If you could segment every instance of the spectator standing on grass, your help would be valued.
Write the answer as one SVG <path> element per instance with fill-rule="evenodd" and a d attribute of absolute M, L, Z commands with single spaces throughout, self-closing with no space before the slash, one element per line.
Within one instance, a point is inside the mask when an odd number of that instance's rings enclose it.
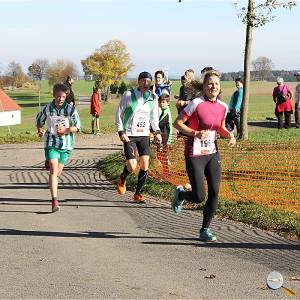
<path fill-rule="evenodd" d="M 226 127 L 231 133 L 234 129 L 234 126 L 236 126 L 237 133 L 237 137 L 239 137 L 240 133 L 240 118 L 241 108 L 243 100 L 243 82 L 241 78 L 237 78 L 236 77 L 235 82 L 237 89 L 233 94 L 230 101 L 229 106 L 229 111 L 226 118 Z"/>
<path fill-rule="evenodd" d="M 170 93 L 172 82 L 169 80 L 166 81 L 164 72 L 161 70 L 159 70 L 155 72 L 155 83 L 153 87 L 155 94 L 159 97 L 163 94 L 171 95 L 170 94 Z"/>
<path fill-rule="evenodd" d="M 288 85 L 284 84 L 284 81 L 282 77 L 278 77 L 277 80 L 277 86 L 274 88 L 272 96 L 273 96 L 273 101 L 274 101 L 276 105 L 275 110 L 275 114 L 278 120 L 278 129 L 282 129 L 283 127 L 283 116 L 284 114 L 285 123 L 284 127 L 287 129 L 290 128 L 291 120 L 291 115 L 293 111 L 292 108 L 292 101 L 291 103 L 292 96 L 292 92 L 288 86 Z"/>
<path fill-rule="evenodd" d="M 170 105 L 170 96 L 166 94 L 162 94 L 158 99 L 160 111 L 159 118 L 159 127 L 161 132 L 162 138 L 162 146 L 166 146 L 166 145 L 171 143 L 172 135 L 172 120 L 171 113 L 169 105 Z"/>
<path fill-rule="evenodd" d="M 72 88 L 72 84 L 74 83 L 74 79 L 70 76 L 68 76 L 64 84 L 69 88 L 69 94 L 67 96 L 66 102 L 69 104 L 71 104 L 75 106 L 75 98 Z"/>
<path fill-rule="evenodd" d="M 201 70 L 201 74 L 200 79 L 199 81 L 195 80 L 195 77 L 194 70 L 190 69 L 186 70 L 184 75 L 184 79 L 182 83 L 182 90 L 180 91 L 181 95 L 177 98 L 176 108 L 177 106 L 178 115 L 190 102 L 190 101 L 202 95 L 203 83 L 203 79 L 206 72 L 213 70 L 213 67 L 206 67 Z M 181 132 L 180 131 L 177 135 L 178 137 L 182 136 L 185 136 L 185 134 Z M 188 120 L 185 125 L 187 125 Z"/>
<path fill-rule="evenodd" d="M 92 116 L 92 120 L 91 124 L 92 128 L 92 133 L 95 134 L 99 135 L 100 133 L 100 125 L 99 118 L 101 111 L 101 103 L 100 105 L 101 99 L 101 95 L 100 90 L 97 86 L 93 88 L 93 93 L 91 99 L 90 108 L 90 112 Z M 95 125 L 96 127 L 97 132 L 95 132 Z"/>
<path fill-rule="evenodd" d="M 191 83 L 191 82 L 195 80 L 195 76 L 194 71 L 193 69 L 190 69 L 186 70 L 184 75 L 181 78 L 181 86 L 179 91 L 179 95 L 174 95 L 174 98 L 177 100 L 176 105 L 178 113 L 179 114 L 183 108 L 187 106 L 190 100 L 191 100 L 194 98 L 195 98 L 193 94 L 188 92 L 189 87 Z"/>
<path fill-rule="evenodd" d="M 178 110 L 178 113 L 189 104 L 189 102 L 197 97 L 201 96 L 202 92 L 203 79 L 206 72 L 213 70 L 213 67 L 211 67 L 207 66 L 201 70 L 201 73 L 200 80 L 195 80 L 195 77 L 194 70 L 190 69 L 186 70 L 184 75 L 185 79 L 183 90 L 183 93 L 178 97 L 176 105 Z"/>
<path fill-rule="evenodd" d="M 52 212 L 56 212 L 60 209 L 58 198 L 58 178 L 61 174 L 65 165 L 70 158 L 74 145 L 74 134 L 80 130 L 80 119 L 74 105 L 69 104 L 66 102 L 66 98 L 69 92 L 69 88 L 63 84 L 55 84 L 53 88 L 53 101 L 44 107 L 41 112 L 38 113 L 36 117 L 36 124 L 39 137 L 44 137 L 44 150 L 47 163 L 48 162 L 50 174 L 49 175 L 49 186 L 52 199 Z M 43 128 L 46 122 L 48 126 L 46 132 Z"/>
<path fill-rule="evenodd" d="M 300 71 L 299 71 L 294 74 L 295 75 L 298 82 L 298 83 L 295 89 L 295 120 L 296 128 L 300 128 Z"/>
<path fill-rule="evenodd" d="M 158 99 L 160 111 L 159 120 L 159 127 L 161 132 L 162 138 L 162 143 L 157 148 L 157 157 L 160 162 L 162 165 L 163 171 L 163 175 L 168 175 L 169 158 L 168 157 L 168 145 L 171 143 L 172 139 L 172 129 L 173 125 L 170 108 L 169 109 L 170 101 L 170 96 L 166 94 L 162 94 Z"/>
<path fill-rule="evenodd" d="M 210 231 L 210 224 L 217 208 L 219 191 L 221 179 L 221 160 L 216 143 L 217 133 L 229 140 L 229 145 L 234 145 L 236 141 L 233 135 L 229 132 L 225 126 L 225 121 L 227 110 L 227 105 L 219 99 L 220 90 L 220 73 L 214 70 L 212 70 L 204 73 L 202 87 L 202 96 L 191 101 L 184 109 L 177 118 L 174 125 L 178 130 L 187 136 L 185 147 L 185 155 L 186 169 L 192 189 L 191 191 L 185 189 L 180 185 L 176 189 L 172 206 L 173 211 L 177 214 L 181 213 L 184 201 L 195 203 L 199 203 L 205 200 L 205 190 L 204 179 L 206 179 L 208 187 L 208 197 L 203 210 L 203 220 L 199 238 L 206 242 L 211 242 L 216 241 L 216 236 Z M 184 124 L 188 119 L 188 126 Z"/>

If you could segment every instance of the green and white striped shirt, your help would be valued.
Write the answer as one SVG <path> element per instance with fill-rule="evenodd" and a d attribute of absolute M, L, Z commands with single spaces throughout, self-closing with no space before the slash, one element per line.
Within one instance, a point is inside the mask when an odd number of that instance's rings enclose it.
<path fill-rule="evenodd" d="M 122 97 L 118 108 L 116 114 L 115 123 L 118 131 L 123 131 L 126 135 L 131 136 L 150 136 L 150 124 L 154 131 L 159 131 L 159 120 L 158 103 L 158 99 L 156 95 L 149 91 L 143 94 L 136 88 L 131 90 L 124 93 Z"/>
<path fill-rule="evenodd" d="M 45 106 L 42 111 L 37 114 L 36 119 L 36 127 L 43 127 L 47 121 L 48 128 L 44 136 L 44 147 L 54 147 L 58 149 L 67 150 L 72 150 L 74 146 L 74 140 L 75 136 L 73 132 L 61 136 L 55 135 L 56 129 L 54 128 L 57 124 L 58 120 L 61 122 L 64 121 L 66 127 L 71 127 L 75 126 L 79 131 L 81 126 L 79 116 L 74 106 L 69 104 L 65 101 L 61 108 L 56 107 L 54 99 L 53 101 Z"/>

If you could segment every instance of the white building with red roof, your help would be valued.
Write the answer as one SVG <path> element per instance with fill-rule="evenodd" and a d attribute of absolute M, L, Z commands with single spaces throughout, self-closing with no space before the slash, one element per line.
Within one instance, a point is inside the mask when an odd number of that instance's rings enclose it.
<path fill-rule="evenodd" d="M 0 126 L 5 126 L 12 125 L 21 124 L 21 107 L 12 99 L 2 90 L 0 88 Z"/>

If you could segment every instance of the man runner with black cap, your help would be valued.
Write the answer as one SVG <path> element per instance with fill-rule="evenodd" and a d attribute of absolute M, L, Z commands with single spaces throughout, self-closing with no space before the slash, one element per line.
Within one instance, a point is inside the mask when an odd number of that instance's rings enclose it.
<path fill-rule="evenodd" d="M 126 160 L 126 164 L 118 182 L 118 194 L 125 194 L 126 190 L 126 179 L 129 174 L 133 173 L 137 166 L 136 153 L 136 149 L 138 149 L 140 170 L 138 176 L 138 181 L 135 194 L 134 195 L 134 201 L 138 203 L 144 203 L 145 199 L 142 194 L 142 190 L 146 182 L 150 156 L 150 124 L 155 133 L 156 143 L 160 144 L 162 140 L 161 133 L 159 129 L 159 124 L 158 101 L 157 97 L 150 89 L 152 78 L 151 74 L 147 72 L 141 72 L 138 77 L 138 87 L 125 92 L 121 99 L 116 115 L 116 125 L 120 139 L 124 144 L 124 149 Z"/>

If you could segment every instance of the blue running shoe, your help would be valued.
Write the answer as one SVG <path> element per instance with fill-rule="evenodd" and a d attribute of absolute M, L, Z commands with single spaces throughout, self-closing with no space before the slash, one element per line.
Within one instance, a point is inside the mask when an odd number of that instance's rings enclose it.
<path fill-rule="evenodd" d="M 202 241 L 209 242 L 213 242 L 217 240 L 216 236 L 211 232 L 209 228 L 204 228 L 204 230 L 202 231 L 200 231 L 200 240 Z"/>
<path fill-rule="evenodd" d="M 184 191 L 184 188 L 180 185 L 179 187 L 178 185 L 175 191 L 174 198 L 172 202 L 172 209 L 178 216 L 182 211 L 182 206 L 184 202 L 184 200 L 180 200 L 178 196 L 180 192 Z"/>

